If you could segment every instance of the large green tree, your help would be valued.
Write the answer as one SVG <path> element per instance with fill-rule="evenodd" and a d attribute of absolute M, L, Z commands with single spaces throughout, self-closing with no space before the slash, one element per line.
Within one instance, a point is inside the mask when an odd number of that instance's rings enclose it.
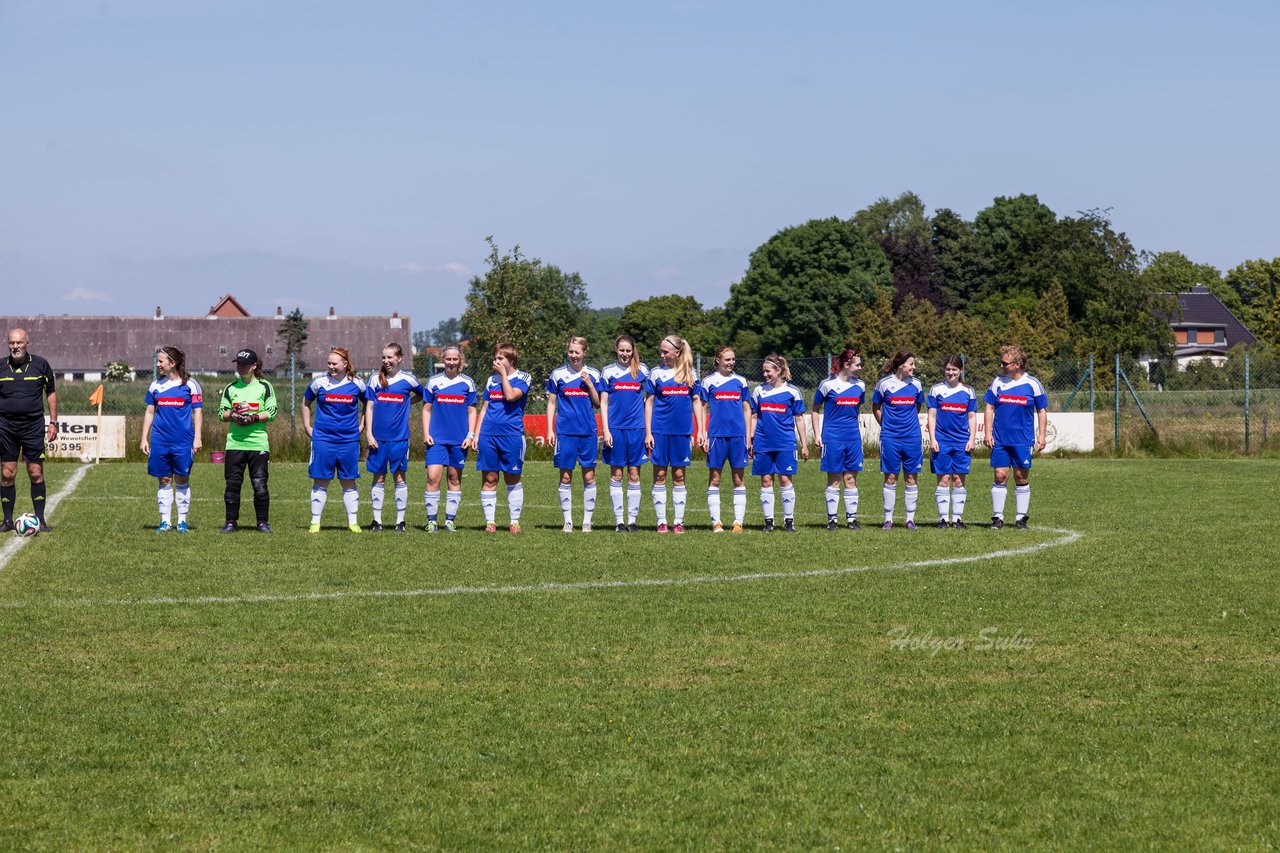
<path fill-rule="evenodd" d="M 583 281 L 577 273 L 565 273 L 553 265 L 543 265 L 542 260 L 523 256 L 518 245 L 504 253 L 489 236 L 488 269 L 483 276 L 472 277 L 466 298 L 467 306 L 460 323 L 469 336 L 471 360 L 483 366 L 476 368 L 477 373 L 485 373 L 493 346 L 504 341 L 514 343 L 521 352 L 520 368 L 541 377 L 563 362 L 566 340 L 580 331 L 589 314 L 589 301 Z"/>
<path fill-rule="evenodd" d="M 299 307 L 295 307 L 291 312 L 284 316 L 281 323 L 277 329 L 277 336 L 284 344 L 283 357 L 278 369 L 284 371 L 290 370 L 291 362 L 293 367 L 297 373 L 305 370 L 306 365 L 301 356 L 309 336 L 309 322 Z"/>
<path fill-rule="evenodd" d="M 1229 271 L 1225 278 L 1225 285 L 1239 298 L 1240 312 L 1236 315 L 1256 335 L 1269 320 L 1273 304 L 1280 295 L 1280 258 L 1274 258 L 1268 261 L 1260 259 L 1246 261 Z"/>
<path fill-rule="evenodd" d="M 896 305 L 908 297 L 928 302 L 938 308 L 947 302 L 941 287 L 942 277 L 933 240 L 933 227 L 922 200 L 914 193 L 905 192 L 893 200 L 883 197 L 854 215 L 853 222 L 880 246 L 891 266 Z"/>
<path fill-rule="evenodd" d="M 728 341 L 725 335 L 722 309 L 706 310 L 697 299 L 691 296 L 663 295 L 631 302 L 624 308 L 618 322 L 618 331 L 634 337 L 640 356 L 651 365 L 656 364 L 658 345 L 665 336 L 675 333 L 687 340 L 695 353 L 710 353 L 717 346 Z"/>
<path fill-rule="evenodd" d="M 740 335 L 756 336 L 758 351 L 740 353 L 747 355 L 763 355 L 770 351 L 796 356 L 816 356 L 839 349 L 844 344 L 848 318 L 854 306 L 872 303 L 879 289 L 892 284 L 891 266 L 880 248 L 856 223 L 832 217 L 781 230 L 751 254 L 748 270 L 741 281 L 732 286 L 725 313 L 730 337 L 739 346 Z"/>

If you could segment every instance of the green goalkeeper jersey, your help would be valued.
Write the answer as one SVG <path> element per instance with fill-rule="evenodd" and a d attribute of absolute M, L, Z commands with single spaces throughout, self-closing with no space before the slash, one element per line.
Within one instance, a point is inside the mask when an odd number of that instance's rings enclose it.
<path fill-rule="evenodd" d="M 219 405 L 219 418 L 229 423 L 226 450 L 269 451 L 269 440 L 266 428 L 267 422 L 275 419 L 277 411 L 277 398 L 270 383 L 250 376 L 249 380 L 239 377 L 223 389 Z M 266 416 L 252 424 L 239 424 L 229 419 L 234 406 Z"/>

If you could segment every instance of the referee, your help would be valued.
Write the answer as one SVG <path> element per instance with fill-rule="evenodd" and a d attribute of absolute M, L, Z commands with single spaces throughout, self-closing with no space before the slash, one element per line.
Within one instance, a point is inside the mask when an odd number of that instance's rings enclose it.
<path fill-rule="evenodd" d="M 28 335 L 24 329 L 12 329 L 7 336 L 9 355 L 0 366 L 0 504 L 3 510 L 3 521 L 0 525 L 0 532 L 14 531 L 13 519 L 16 496 L 17 465 L 20 454 L 26 461 L 34 514 L 39 518 L 41 532 L 52 532 L 45 519 L 46 489 L 43 472 L 45 443 L 54 441 L 57 433 L 57 403 L 54 375 L 46 359 L 28 352 Z M 50 421 L 46 429 L 44 421 L 44 400 L 47 396 Z"/>

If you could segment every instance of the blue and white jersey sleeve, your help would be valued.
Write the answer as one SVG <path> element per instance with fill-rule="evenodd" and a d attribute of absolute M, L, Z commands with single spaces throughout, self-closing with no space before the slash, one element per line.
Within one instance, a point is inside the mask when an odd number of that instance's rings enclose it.
<path fill-rule="evenodd" d="M 431 377 L 423 387 L 424 404 L 431 404 L 430 433 L 435 443 L 445 445 L 459 445 L 464 441 L 469 430 L 469 415 L 471 407 L 476 405 L 478 396 L 476 386 L 471 377 L 461 374 L 451 380 L 442 372 Z"/>
<path fill-rule="evenodd" d="M 649 369 L 643 364 L 639 364 L 636 377 L 632 376 L 629 366 L 623 366 L 616 363 L 606 366 L 601 375 L 601 391 L 608 394 L 608 407 L 609 425 L 611 430 L 644 429 L 644 397 L 645 387 L 649 374 Z"/>
<path fill-rule="evenodd" d="M 975 391 L 971 386 L 960 384 L 953 389 L 944 382 L 935 384 L 929 391 L 927 405 L 929 409 L 935 410 L 935 434 L 940 446 L 965 446 L 969 439 L 969 415 L 976 411 L 977 400 Z"/>
<path fill-rule="evenodd" d="M 802 393 L 792 383 L 785 383 L 775 388 L 762 384 L 753 391 L 750 402 L 752 410 L 756 417 L 756 428 L 752 446 L 758 452 L 763 452 L 794 449 L 797 441 L 795 432 L 796 418 L 806 411 Z"/>
<path fill-rule="evenodd" d="M 837 375 L 822 380 L 815 392 L 813 403 L 815 411 L 820 409 L 823 415 L 822 442 L 861 442 L 861 436 L 859 420 L 860 408 L 865 398 L 865 384 L 857 378 L 847 383 Z"/>
<path fill-rule="evenodd" d="M 559 434 L 585 436 L 597 434 L 597 425 L 594 408 L 589 391 L 581 375 L 572 371 L 566 366 L 561 366 L 552 371 L 547 380 L 546 389 L 549 395 L 553 395 L 557 401 L 555 429 Z M 592 386 L 599 392 L 603 388 L 600 373 L 593 368 L 587 367 L 585 371 Z"/>
<path fill-rule="evenodd" d="M 741 403 L 749 401 L 750 394 L 747 379 L 735 373 L 726 375 L 716 372 L 704 378 L 698 385 L 698 396 L 708 407 L 708 424 L 707 429 L 709 437 L 746 437 L 746 422 Z"/>
<path fill-rule="evenodd" d="M 994 414 L 992 439 L 995 444 L 1005 446 L 1029 446 L 1035 443 L 1035 420 L 1036 412 L 1047 409 L 1047 396 L 1041 383 L 1029 374 L 1015 380 L 997 376 L 985 393 L 983 401 L 992 406 Z"/>
<path fill-rule="evenodd" d="M 509 401 L 505 399 L 503 385 L 500 377 L 495 373 L 490 376 L 484 390 L 484 399 L 487 404 L 481 431 L 488 435 L 524 435 L 523 417 L 531 382 L 531 376 L 526 372 L 518 370 L 508 376 L 509 385 L 523 393 L 517 400 Z"/>

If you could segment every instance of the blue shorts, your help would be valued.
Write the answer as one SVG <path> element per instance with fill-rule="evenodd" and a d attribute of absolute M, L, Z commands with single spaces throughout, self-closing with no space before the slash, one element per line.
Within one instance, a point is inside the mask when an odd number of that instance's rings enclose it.
<path fill-rule="evenodd" d="M 963 445 L 947 445 L 939 444 L 939 451 L 931 455 L 931 472 L 936 475 L 955 474 L 966 474 L 970 472 L 972 453 L 966 452 Z"/>
<path fill-rule="evenodd" d="M 829 442 L 824 438 L 820 466 L 820 470 L 825 473 L 861 472 L 864 465 L 864 452 L 860 436 L 857 440 Z"/>
<path fill-rule="evenodd" d="M 610 431 L 614 442 L 612 447 L 604 445 L 601 452 L 603 460 L 608 466 L 621 468 L 626 467 L 638 467 L 649 462 L 649 456 L 644 444 L 644 429 L 615 429 Z"/>
<path fill-rule="evenodd" d="M 576 464 L 585 469 L 594 469 L 597 463 L 598 447 L 598 435 L 569 435 L 557 434 L 553 457 L 554 466 L 560 470 L 572 470 Z"/>
<path fill-rule="evenodd" d="M 313 479 L 329 480 L 335 477 L 341 480 L 354 480 L 360 477 L 358 460 L 360 448 L 359 441 L 338 443 L 313 442 L 307 475 Z"/>
<path fill-rule="evenodd" d="M 886 439 L 882 436 L 880 444 L 880 468 L 883 473 L 890 474 L 897 474 L 900 470 L 907 474 L 915 474 L 921 472 L 923 465 L 923 448 L 921 442 L 917 440 L 909 440 L 905 442 L 896 442 L 891 439 Z"/>
<path fill-rule="evenodd" d="M 147 473 L 154 477 L 189 477 L 193 459 L 191 444 L 183 447 L 161 446 L 152 445 L 147 464 Z"/>
<path fill-rule="evenodd" d="M 466 451 L 458 444 L 445 444 L 437 442 L 425 448 L 425 467 L 438 466 L 445 466 L 460 470 L 464 468 L 466 460 Z"/>
<path fill-rule="evenodd" d="M 759 476 L 776 474 L 793 475 L 797 470 L 796 451 L 792 450 L 764 451 L 755 451 L 751 469 L 752 476 Z"/>
<path fill-rule="evenodd" d="M 685 467 L 691 462 L 692 448 L 692 437 L 685 435 L 655 434 L 654 439 L 654 446 L 652 454 L 652 462 L 657 467 Z"/>
<path fill-rule="evenodd" d="M 710 439 L 707 455 L 707 468 L 714 470 L 722 470 L 727 461 L 731 469 L 741 469 L 746 467 L 748 459 L 745 437 L 714 437 Z"/>
<path fill-rule="evenodd" d="M 389 472 L 394 473 L 407 471 L 409 450 L 409 440 L 380 440 L 377 448 L 370 448 L 366 461 L 366 470 L 372 474 L 384 475 Z"/>
<path fill-rule="evenodd" d="M 1032 445 L 1017 446 L 1001 445 L 995 445 L 991 450 L 990 464 L 991 468 L 1005 468 L 1030 469 L 1032 464 Z"/>
<path fill-rule="evenodd" d="M 478 471 L 495 471 L 513 475 L 522 473 L 526 444 L 525 435 L 491 435 L 482 433 L 479 439 L 476 467 Z"/>

